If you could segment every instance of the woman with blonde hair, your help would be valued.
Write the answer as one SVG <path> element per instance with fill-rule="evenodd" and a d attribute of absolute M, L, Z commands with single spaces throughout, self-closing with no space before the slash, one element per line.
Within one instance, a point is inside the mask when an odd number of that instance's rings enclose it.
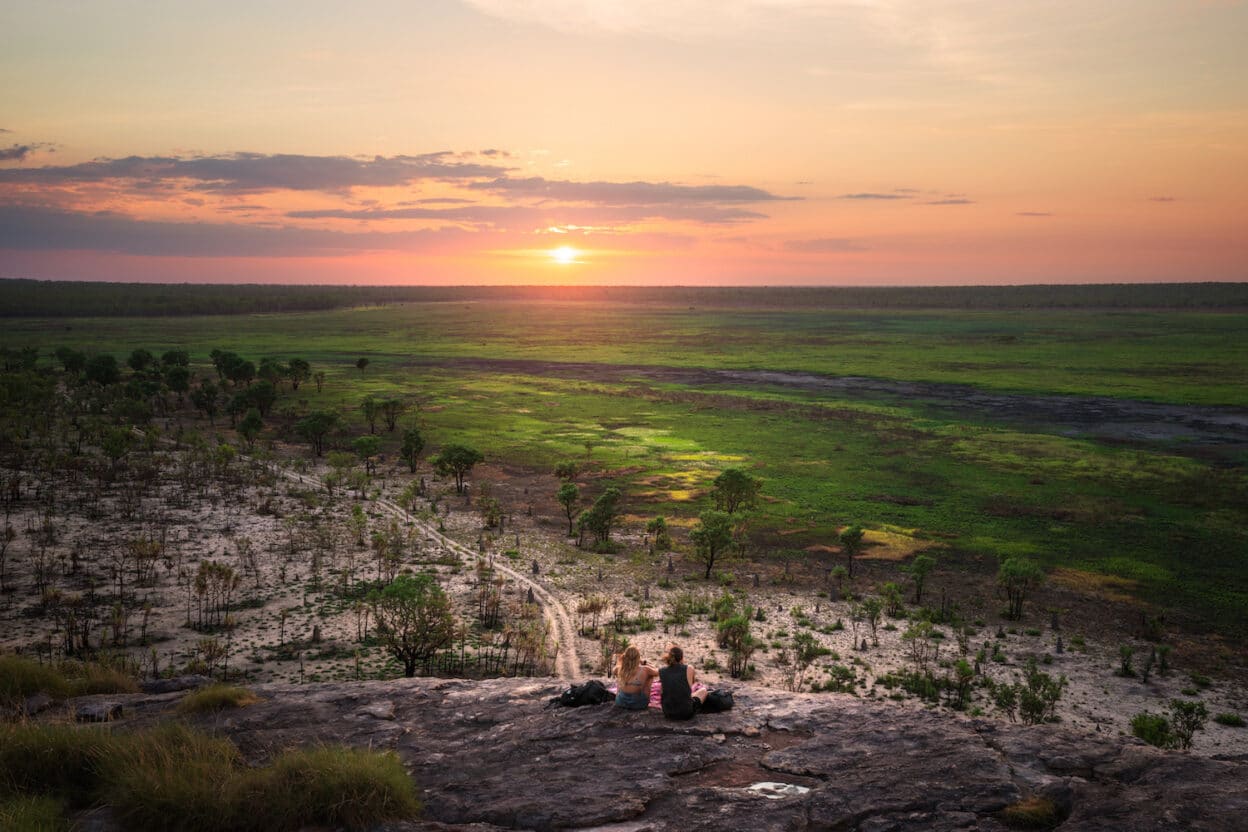
<path fill-rule="evenodd" d="M 617 655 L 614 670 L 618 680 L 618 691 L 615 702 L 617 706 L 632 710 L 642 710 L 648 708 L 650 686 L 653 679 L 659 675 L 659 671 L 642 661 L 640 652 L 636 646 L 630 646 Z"/>
<path fill-rule="evenodd" d="M 699 712 L 709 692 L 705 687 L 695 692 L 693 690 L 696 679 L 695 670 L 683 663 L 683 649 L 671 642 L 662 659 L 666 666 L 658 671 L 661 684 L 661 704 L 664 717 L 675 720 L 689 720 Z"/>

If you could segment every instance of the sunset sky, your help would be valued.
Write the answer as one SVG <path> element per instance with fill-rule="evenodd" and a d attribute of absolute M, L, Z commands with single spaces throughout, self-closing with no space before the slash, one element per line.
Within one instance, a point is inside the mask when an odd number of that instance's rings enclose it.
<path fill-rule="evenodd" d="M 495 0 L 362 2 L 19 0 L 0 4 L 0 277 L 212 282 L 391 283 L 906 284 L 1248 280 L 1248 3 L 1228 0 Z"/>

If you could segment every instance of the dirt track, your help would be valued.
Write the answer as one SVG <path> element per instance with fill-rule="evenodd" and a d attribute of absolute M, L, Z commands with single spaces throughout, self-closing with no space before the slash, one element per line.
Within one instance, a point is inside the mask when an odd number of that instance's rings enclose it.
<path fill-rule="evenodd" d="M 492 566 L 526 589 L 531 589 L 542 610 L 550 630 L 557 641 L 555 669 L 558 676 L 565 680 L 572 680 L 580 674 L 580 662 L 576 648 L 576 632 L 569 614 L 561 601 L 538 582 L 530 577 L 495 560 Z M 416 526 L 429 538 L 437 541 L 441 546 L 474 562 L 481 557 L 478 553 L 443 534 L 435 526 L 408 512 L 393 501 L 383 499 L 375 501 L 374 505 L 391 515 Z M 320 488 L 325 487 L 320 478 L 309 474 L 301 474 L 278 468 L 280 473 L 291 480 Z"/>
<path fill-rule="evenodd" d="M 964 384 L 894 381 L 885 379 L 765 370 L 722 370 L 661 366 L 625 365 L 509 359 L 460 358 L 426 363 L 430 366 L 452 367 L 493 372 L 620 383 L 635 382 L 674 383 L 705 388 L 776 388 L 826 393 L 840 398 L 883 399 L 966 418 L 998 421 L 1064 435 L 1140 444 L 1175 443 L 1179 450 L 1186 446 L 1248 446 L 1248 409 L 1210 406 L 1181 405 L 1093 396 L 994 393 Z"/>

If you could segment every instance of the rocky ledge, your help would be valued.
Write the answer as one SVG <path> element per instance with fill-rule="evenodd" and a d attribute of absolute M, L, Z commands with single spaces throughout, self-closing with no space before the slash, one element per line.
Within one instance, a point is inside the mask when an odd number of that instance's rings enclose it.
<path fill-rule="evenodd" d="M 1062 830 L 1248 830 L 1248 761 L 1208 759 L 1154 749 L 1131 739 L 1074 733 L 1055 726 L 1027 727 L 958 717 L 836 695 L 791 694 L 743 685 L 736 688 L 737 709 L 683 723 L 666 722 L 658 712 L 625 712 L 608 705 L 570 709 L 544 706 L 561 689 L 553 681 L 411 679 L 380 682 L 254 687 L 264 701 L 236 711 L 197 718 L 202 726 L 229 736 L 254 760 L 286 747 L 329 742 L 396 750 L 422 791 L 424 820 L 386 826 L 387 832 L 510 829 L 681 830 L 1002 830 L 1010 828 L 1002 811 L 1029 798 L 1043 798 L 1055 806 Z M 138 727 L 167 717 L 183 693 L 90 698 L 121 705 L 121 723 Z"/>

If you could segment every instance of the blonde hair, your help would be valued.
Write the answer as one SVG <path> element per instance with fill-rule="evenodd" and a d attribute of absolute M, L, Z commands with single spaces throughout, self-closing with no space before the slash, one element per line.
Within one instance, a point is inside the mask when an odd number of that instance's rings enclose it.
<path fill-rule="evenodd" d="M 615 668 L 616 674 L 623 684 L 631 682 L 641 663 L 641 657 L 640 652 L 636 646 L 629 646 L 618 656 Z"/>
<path fill-rule="evenodd" d="M 662 658 L 665 663 L 669 666 L 673 666 L 679 664 L 683 661 L 683 650 L 677 644 L 670 643 Z"/>

